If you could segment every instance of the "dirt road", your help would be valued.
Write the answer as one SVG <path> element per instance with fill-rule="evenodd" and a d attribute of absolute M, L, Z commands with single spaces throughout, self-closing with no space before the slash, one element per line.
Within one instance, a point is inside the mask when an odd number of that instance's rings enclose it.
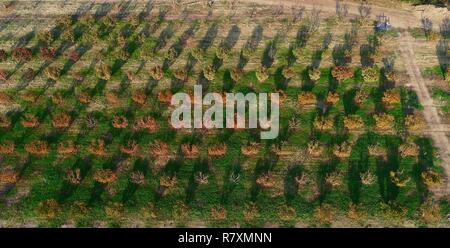
<path fill-rule="evenodd" d="M 410 4 L 390 4 L 396 7 L 391 7 L 386 5 L 382 6 L 372 5 L 371 17 L 374 18 L 378 15 L 383 13 L 390 18 L 391 23 L 395 27 L 406 29 L 412 27 L 419 27 L 421 15 L 430 18 L 434 23 L 433 28 L 438 29 L 440 24 L 445 17 L 449 17 L 449 11 L 444 8 L 436 8 L 432 6 L 426 6 L 412 7 Z M 63 14 L 72 14 L 83 6 L 87 6 L 94 4 L 98 6 L 105 3 L 112 3 L 125 2 L 122 0 L 80 0 L 66 1 L 68 0 L 52 1 L 20 0 L 14 10 L 15 18 L 43 18 L 57 16 Z M 236 10 L 243 15 L 249 15 L 246 9 L 250 9 L 254 4 L 263 5 L 284 5 L 286 14 L 290 14 L 290 8 L 295 5 L 304 6 L 308 11 L 314 7 L 321 10 L 322 16 L 330 16 L 335 14 L 335 0 L 239 0 L 238 6 Z M 349 15 L 359 15 L 359 3 L 351 1 L 345 1 L 349 8 Z M 130 6 L 133 11 L 138 11 L 150 1 L 148 0 L 134 0 Z M 227 5 L 224 1 L 216 0 L 215 8 L 227 12 Z M 161 4 L 170 4 L 170 0 L 152 0 L 156 5 Z M 199 0 L 194 0 L 190 1 L 186 0 L 185 3 L 190 5 L 199 2 L 206 2 Z M 6 18 L 10 13 L 0 11 L 0 18 Z"/>
<path fill-rule="evenodd" d="M 444 196 L 448 196 L 450 180 L 449 181 L 450 171 L 450 143 L 445 133 L 439 131 L 445 129 L 445 125 L 443 125 L 437 109 L 433 104 L 433 100 L 427 88 L 423 77 L 415 60 L 413 48 L 413 38 L 406 32 L 401 34 L 399 46 L 401 54 L 403 58 L 407 72 L 410 78 L 411 85 L 417 94 L 420 101 L 424 108 L 423 113 L 430 130 L 429 134 L 433 140 L 434 146 L 439 149 L 440 157 L 442 160 L 442 166 L 444 169 L 447 177 L 442 188 L 438 189 L 434 192 L 437 197 Z"/>
<path fill-rule="evenodd" d="M 371 17 L 374 18 L 378 15 L 384 14 L 389 17 L 391 22 L 394 27 L 405 28 L 419 27 L 421 24 L 420 20 L 422 16 L 430 18 L 434 24 L 433 29 L 439 29 L 439 26 L 445 17 L 449 17 L 449 11 L 444 8 L 436 8 L 432 6 L 423 6 L 413 7 L 409 5 L 398 3 L 394 8 L 390 7 L 372 5 Z M 327 14 L 335 14 L 335 4 L 336 0 L 255 0 L 240 0 L 241 2 L 266 4 L 267 5 L 284 5 L 288 7 L 295 5 L 301 5 L 308 9 L 316 8 Z M 349 15 L 359 15 L 359 3 L 345 1 L 349 8 Z"/>

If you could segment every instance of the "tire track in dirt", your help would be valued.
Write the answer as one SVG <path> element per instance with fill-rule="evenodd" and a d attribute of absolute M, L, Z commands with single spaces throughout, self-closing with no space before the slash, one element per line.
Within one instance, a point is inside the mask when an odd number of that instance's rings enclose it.
<path fill-rule="evenodd" d="M 443 167 L 446 175 L 445 182 L 441 188 L 434 190 L 435 197 L 439 197 L 448 196 L 449 189 L 450 167 L 450 143 L 445 133 L 440 132 L 440 130 L 445 130 L 445 125 L 443 125 L 437 109 L 433 104 L 433 100 L 426 86 L 425 81 L 416 62 L 412 45 L 413 39 L 407 32 L 401 34 L 399 43 L 400 49 L 411 85 L 415 92 L 416 92 L 419 99 L 424 108 L 423 113 L 430 130 L 429 134 L 433 140 L 434 146 L 438 148 L 442 162 L 441 166 Z"/>

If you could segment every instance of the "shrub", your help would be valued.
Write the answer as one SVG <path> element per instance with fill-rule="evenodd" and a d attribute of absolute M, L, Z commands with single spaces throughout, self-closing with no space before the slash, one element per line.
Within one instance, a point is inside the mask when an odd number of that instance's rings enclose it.
<path fill-rule="evenodd" d="M 400 94 L 398 91 L 395 91 L 392 89 L 384 92 L 384 94 L 382 98 L 382 102 L 387 105 L 397 104 L 400 103 L 401 99 Z"/>
<path fill-rule="evenodd" d="M 103 80 L 109 80 L 111 77 L 111 68 L 106 64 L 102 62 L 100 62 L 98 66 L 96 68 L 96 73 L 97 77 Z"/>
<path fill-rule="evenodd" d="M 56 50 L 53 48 L 41 47 L 39 50 L 40 58 L 44 60 L 53 60 L 55 58 L 56 54 Z"/>
<path fill-rule="evenodd" d="M 260 149 L 257 143 L 253 142 L 250 142 L 250 144 L 242 146 L 241 149 L 241 153 L 246 156 L 254 156 L 258 154 Z"/>
<path fill-rule="evenodd" d="M 60 106 L 63 106 L 65 102 L 65 98 L 66 99 L 64 95 L 60 92 L 57 92 L 53 94 L 51 100 L 52 98 L 53 103 Z"/>
<path fill-rule="evenodd" d="M 194 178 L 197 184 L 202 185 L 204 185 L 208 184 L 208 175 L 205 173 L 200 171 L 195 174 Z"/>
<path fill-rule="evenodd" d="M 118 174 L 110 169 L 99 169 L 95 171 L 93 177 L 95 181 L 104 184 L 108 184 L 114 182 L 118 179 Z"/>
<path fill-rule="evenodd" d="M 362 70 L 362 76 L 365 82 L 377 82 L 379 77 L 379 74 L 376 68 L 370 67 L 364 67 Z"/>
<path fill-rule="evenodd" d="M 9 117 L 2 115 L 0 115 L 0 128 L 7 128 L 11 127 L 11 121 Z"/>
<path fill-rule="evenodd" d="M 67 113 L 62 112 L 55 115 L 52 120 L 53 127 L 58 128 L 67 128 L 70 126 L 71 118 Z"/>
<path fill-rule="evenodd" d="M 256 78 L 257 78 L 259 82 L 263 82 L 267 80 L 269 76 L 267 67 L 261 66 L 257 68 L 255 72 L 256 76 Z"/>
<path fill-rule="evenodd" d="M 243 212 L 245 222 L 252 222 L 254 219 L 259 218 L 260 215 L 258 209 L 257 205 L 255 203 L 251 203 L 246 206 Z"/>
<path fill-rule="evenodd" d="M 226 220 L 227 218 L 227 212 L 225 208 L 221 206 L 217 207 L 215 207 L 211 208 L 211 217 L 212 219 L 217 221 Z"/>
<path fill-rule="evenodd" d="M 38 141 L 33 141 L 27 144 L 25 144 L 25 149 L 28 153 L 39 156 L 47 155 L 49 151 L 48 144 L 46 143 L 48 142 L 36 140 Z"/>
<path fill-rule="evenodd" d="M 7 70 L 3 69 L 0 69 L 0 81 L 6 81 L 8 78 L 8 74 L 9 74 Z"/>
<path fill-rule="evenodd" d="M 70 61 L 71 60 L 74 64 L 75 63 L 80 60 L 81 56 L 77 51 L 74 51 L 70 52 L 68 57 Z"/>
<path fill-rule="evenodd" d="M 392 183 L 396 185 L 398 187 L 405 187 L 410 180 L 410 178 L 404 174 L 405 173 L 401 170 L 402 171 L 390 171 L 389 175 Z"/>
<path fill-rule="evenodd" d="M 181 81 L 185 81 L 187 78 L 187 73 L 185 69 L 179 69 L 175 71 L 174 76 L 177 79 Z"/>
<path fill-rule="evenodd" d="M 361 90 L 360 91 L 356 91 L 358 92 L 356 93 L 354 99 L 354 103 L 357 105 L 361 105 L 364 101 L 365 100 L 368 98 L 368 94 L 365 92 Z"/>
<path fill-rule="evenodd" d="M 315 105 L 317 101 L 316 95 L 312 92 L 303 92 L 298 95 L 298 103 L 301 105 Z"/>
<path fill-rule="evenodd" d="M 331 172 L 333 173 L 328 173 L 325 177 L 325 182 L 328 186 L 333 187 L 338 187 L 342 185 L 342 175 L 338 172 Z"/>
<path fill-rule="evenodd" d="M 170 104 L 172 97 L 172 93 L 169 91 L 162 91 L 158 92 L 158 99 L 161 103 Z"/>
<path fill-rule="evenodd" d="M 22 117 L 21 123 L 23 127 L 29 128 L 33 128 L 38 126 L 40 124 L 38 118 L 35 116 L 31 114 L 24 114 Z"/>
<path fill-rule="evenodd" d="M 117 105 L 121 102 L 120 101 L 119 97 L 117 93 L 112 91 L 108 91 L 110 92 L 106 92 L 105 95 L 106 102 L 111 105 Z"/>
<path fill-rule="evenodd" d="M 49 79 L 56 81 L 58 78 L 60 73 L 60 69 L 54 66 L 50 66 L 44 69 L 44 75 Z"/>
<path fill-rule="evenodd" d="M 192 49 L 191 49 L 190 53 L 192 57 L 198 61 L 202 61 L 204 56 L 204 52 L 199 48 L 194 48 Z"/>
<path fill-rule="evenodd" d="M 332 105 L 338 102 L 340 98 L 339 94 L 336 92 L 329 92 L 326 99 L 327 103 Z"/>
<path fill-rule="evenodd" d="M 38 208 L 38 212 L 46 218 L 52 219 L 55 218 L 58 213 L 59 209 L 59 203 L 54 199 L 48 199 L 39 203 Z"/>
<path fill-rule="evenodd" d="M 361 183 L 364 185 L 371 185 L 375 182 L 376 178 L 376 174 L 375 176 L 370 170 L 365 171 L 367 172 L 361 173 L 360 172 Z"/>
<path fill-rule="evenodd" d="M 334 146 L 333 150 L 333 154 L 337 157 L 341 159 L 342 159 L 350 157 L 352 149 L 352 148 L 351 144 L 347 141 L 340 144 Z"/>
<path fill-rule="evenodd" d="M 332 69 L 332 76 L 338 80 L 339 81 L 345 80 L 353 77 L 353 68 L 346 66 L 337 66 Z"/>
<path fill-rule="evenodd" d="M 208 65 L 203 68 L 203 74 L 206 79 L 210 81 L 213 81 L 215 77 L 215 71 L 212 65 Z"/>
<path fill-rule="evenodd" d="M 309 142 L 307 150 L 309 155 L 313 157 L 318 157 L 322 156 L 323 153 L 325 148 L 324 147 L 323 145 L 319 144 L 319 142 L 315 141 Z"/>
<path fill-rule="evenodd" d="M 216 57 L 220 59 L 220 60 L 224 60 L 228 58 L 230 52 L 229 49 L 227 49 L 223 47 L 219 47 L 216 51 Z"/>
<path fill-rule="evenodd" d="M 387 153 L 386 148 L 385 148 L 379 144 L 374 144 L 376 145 L 370 145 L 368 148 L 369 154 L 372 156 L 382 157 L 386 157 L 387 155 Z"/>
<path fill-rule="evenodd" d="M 211 156 L 224 156 L 227 151 L 227 145 L 225 144 L 221 144 L 219 145 L 213 146 L 208 148 L 208 155 Z"/>
<path fill-rule="evenodd" d="M 401 144 L 399 147 L 399 150 L 401 157 L 409 157 L 407 156 L 417 157 L 419 154 L 419 148 L 416 144 L 412 142 L 408 142 L 408 143 Z"/>
<path fill-rule="evenodd" d="M 385 75 L 386 79 L 392 82 L 393 82 L 397 81 L 397 77 L 398 78 L 396 73 L 394 72 L 396 71 L 389 71 L 385 73 Z"/>
<path fill-rule="evenodd" d="M 103 139 L 96 139 L 92 141 L 90 146 L 88 149 L 91 154 L 98 156 L 105 156 L 106 154 L 106 152 L 105 143 Z"/>
<path fill-rule="evenodd" d="M 295 71 L 292 69 L 288 67 L 284 67 L 286 68 L 283 68 L 282 73 L 283 77 L 287 79 L 289 79 L 295 76 Z"/>
<path fill-rule="evenodd" d="M 285 205 L 281 205 L 278 209 L 278 215 L 280 219 L 280 220 L 285 221 L 291 221 L 295 219 L 297 215 L 296 210 L 295 208 Z"/>
<path fill-rule="evenodd" d="M 35 75 L 35 73 L 33 69 L 32 68 L 28 68 L 24 70 L 23 75 L 23 79 L 27 81 L 30 81 L 34 79 Z"/>
<path fill-rule="evenodd" d="M 123 129 L 127 127 L 128 125 L 128 121 L 126 117 L 122 116 L 116 116 L 118 115 L 114 116 L 113 121 L 112 119 L 112 124 L 114 128 Z"/>
<path fill-rule="evenodd" d="M 161 176 L 160 179 L 160 186 L 167 189 L 173 188 L 176 184 L 177 182 L 177 178 L 174 176 Z"/>
<path fill-rule="evenodd" d="M 231 79 L 235 82 L 237 82 L 241 79 L 242 75 L 242 74 L 238 68 L 234 68 L 230 69 L 230 75 Z"/>
<path fill-rule="evenodd" d="M 0 183 L 5 184 L 14 184 L 18 181 L 19 177 L 18 173 L 13 170 L 2 170 L 4 171 L 0 171 Z"/>
<path fill-rule="evenodd" d="M 321 223 L 325 224 L 329 224 L 333 221 L 334 217 L 334 212 L 329 204 L 323 204 L 315 208 L 314 215 L 317 220 Z"/>
<path fill-rule="evenodd" d="M 19 62 L 29 61 L 32 57 L 32 53 L 31 49 L 23 47 L 18 47 L 20 48 L 15 48 L 12 53 L 13 59 Z"/>
<path fill-rule="evenodd" d="M 8 94 L 4 92 L 0 92 L 0 104 L 4 105 L 8 105 L 14 102 L 11 96 Z"/>
<path fill-rule="evenodd" d="M 6 61 L 8 57 L 8 55 L 6 51 L 2 49 L 0 49 L 0 62 Z"/>
<path fill-rule="evenodd" d="M 159 157 L 166 157 L 168 154 L 169 156 L 169 145 L 159 140 L 156 140 L 150 147 L 150 153 L 152 156 Z"/>
<path fill-rule="evenodd" d="M 146 182 L 145 175 L 140 171 L 133 171 L 130 176 L 130 181 L 135 184 L 138 185 L 142 186 L 146 184 Z"/>
<path fill-rule="evenodd" d="M 440 187 L 442 184 L 442 179 L 439 173 L 436 172 L 431 170 L 432 169 L 427 169 L 429 170 L 424 171 L 421 173 L 421 177 L 425 185 L 427 185 L 428 188 L 432 189 Z"/>
<path fill-rule="evenodd" d="M 331 130 L 333 127 L 334 121 L 332 117 L 328 117 L 328 118 L 321 116 L 317 116 L 314 121 L 314 127 L 319 130 Z"/>
<path fill-rule="evenodd" d="M 147 97 L 144 90 L 135 90 L 132 94 L 132 100 L 137 104 L 143 106 L 146 102 Z"/>
<path fill-rule="evenodd" d="M 158 81 L 162 79 L 163 77 L 163 71 L 161 67 L 157 65 L 157 66 L 152 67 L 149 72 L 151 77 L 155 80 Z"/>
<path fill-rule="evenodd" d="M 129 140 L 126 146 L 121 146 L 121 152 L 128 155 L 132 155 L 136 154 L 139 148 L 139 146 L 137 142 L 133 140 Z"/>
<path fill-rule="evenodd" d="M 158 130 L 159 128 L 159 126 L 157 122 L 154 118 L 147 116 L 145 117 L 141 117 L 136 120 L 135 127 L 139 129 L 146 129 L 151 132 L 154 132 Z"/>
<path fill-rule="evenodd" d="M 296 60 L 299 61 L 301 59 L 302 55 L 302 49 L 301 47 L 297 47 L 293 49 L 292 48 L 292 53 Z"/>
<path fill-rule="evenodd" d="M 197 145 L 189 143 L 184 143 L 186 144 L 181 144 L 181 149 L 183 156 L 185 156 L 187 158 L 193 158 L 197 157 L 197 156 L 199 152 Z"/>
<path fill-rule="evenodd" d="M 420 206 L 419 211 L 419 215 L 422 220 L 426 223 L 435 223 L 440 221 L 441 219 L 441 212 L 440 205 L 429 199 Z"/>
<path fill-rule="evenodd" d="M 426 126 L 426 124 L 423 118 L 417 115 L 408 115 L 405 119 L 405 124 L 408 130 L 411 131 L 418 131 L 422 129 Z"/>
<path fill-rule="evenodd" d="M 81 182 L 82 181 L 80 169 L 78 168 L 74 169 L 68 169 L 66 173 L 65 180 L 71 184 L 75 185 L 79 185 Z"/>
<path fill-rule="evenodd" d="M 73 154 L 77 151 L 77 148 L 73 141 L 63 141 L 58 144 L 57 150 L 58 154 L 65 156 L 67 156 Z"/>
<path fill-rule="evenodd" d="M 379 131 L 385 131 L 393 129 L 395 123 L 395 119 L 394 116 L 388 114 L 382 113 L 381 114 L 377 114 L 374 116 L 376 128 Z"/>
<path fill-rule="evenodd" d="M 321 76 L 321 72 L 319 68 L 313 68 L 308 70 L 308 73 L 310 80 L 315 81 L 319 80 Z"/>
<path fill-rule="evenodd" d="M 264 173 L 261 175 L 256 179 L 256 183 L 259 187 L 264 188 L 272 188 L 274 187 L 276 182 L 274 177 L 272 173 L 269 171 L 265 173 Z"/>
<path fill-rule="evenodd" d="M 37 36 L 38 36 L 38 40 L 42 43 L 46 44 L 44 45 L 49 45 L 53 40 L 53 36 L 50 30 L 44 30 L 40 32 L 39 32 Z"/>
<path fill-rule="evenodd" d="M 344 119 L 344 127 L 348 129 L 349 130 L 355 130 L 360 129 L 364 127 L 364 123 L 361 117 L 356 115 L 352 115 L 354 116 L 346 116 Z"/>
<path fill-rule="evenodd" d="M 7 140 L 0 144 L 0 154 L 7 155 L 13 154 L 15 150 L 15 145 L 13 141 L 9 141 Z"/>

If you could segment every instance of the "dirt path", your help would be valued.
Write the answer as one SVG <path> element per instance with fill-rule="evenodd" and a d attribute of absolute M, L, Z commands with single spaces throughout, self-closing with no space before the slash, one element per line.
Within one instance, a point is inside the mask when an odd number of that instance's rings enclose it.
<path fill-rule="evenodd" d="M 417 94 L 420 101 L 424 108 L 423 113 L 426 120 L 431 131 L 429 133 L 434 142 L 434 146 L 439 149 L 440 157 L 442 160 L 442 167 L 444 168 L 446 175 L 446 179 L 442 188 L 438 189 L 434 192 L 437 197 L 446 196 L 449 191 L 450 165 L 450 143 L 446 134 L 441 132 L 441 130 L 445 130 L 445 125 L 443 125 L 437 109 L 433 104 L 433 100 L 427 88 L 423 77 L 415 60 L 413 48 L 413 38 L 407 32 L 401 34 L 399 45 L 400 45 L 400 49 L 405 65 L 408 74 L 410 78 L 410 83 Z"/>
<path fill-rule="evenodd" d="M 377 6 L 376 3 L 372 5 L 371 17 L 374 18 L 380 14 L 386 14 L 394 27 L 406 29 L 412 27 L 419 27 L 421 15 L 430 18 L 434 24 L 433 28 L 438 30 L 440 24 L 445 17 L 449 17 L 449 11 L 444 8 L 436 8 L 432 6 L 422 6 L 414 7 L 408 4 L 399 3 L 395 3 L 395 7 L 390 7 L 387 3 L 382 6 Z M 101 3 L 114 3 L 123 2 L 123 0 L 84 0 L 62 1 L 50 1 L 20 0 L 21 4 L 14 9 L 15 18 L 20 19 L 34 18 L 41 19 L 46 19 L 63 14 L 73 13 L 82 6 L 88 6 L 91 4 L 97 5 L 96 7 L 92 6 L 91 11 L 98 7 Z M 289 14 L 291 6 L 304 6 L 308 11 L 314 7 L 321 10 L 322 16 L 330 16 L 335 15 L 335 0 L 239 0 L 237 11 L 242 15 L 249 15 L 246 9 L 250 9 L 253 4 L 269 6 L 283 5 L 286 14 Z M 348 11 L 351 16 L 359 15 L 359 2 L 345 1 L 349 8 Z M 133 0 L 131 11 L 140 11 L 149 0 Z M 215 9 L 227 12 L 228 7 L 223 5 L 220 0 L 217 1 Z M 168 4 L 169 0 L 153 0 L 156 6 L 160 4 Z M 8 17 L 8 13 L 0 11 L 0 19 L 4 19 Z M 202 2 L 201 0 L 184 1 L 190 5 L 195 3 Z M 37 7 L 40 11 L 35 11 Z"/>
<path fill-rule="evenodd" d="M 371 17 L 374 18 L 378 15 L 384 14 L 389 17 L 391 22 L 394 27 L 408 29 L 406 28 L 418 27 L 421 25 L 420 20 L 422 16 L 430 18 L 434 24 L 432 28 L 438 30 L 440 24 L 445 17 L 449 17 L 449 11 L 444 8 L 438 8 L 431 6 L 421 6 L 413 7 L 407 4 L 397 3 L 395 8 L 383 6 L 372 5 Z M 295 5 L 300 5 L 309 10 L 314 7 L 321 10 L 322 13 L 335 14 L 335 4 L 336 0 L 274 0 L 240 0 L 241 2 L 254 3 L 256 2 L 261 4 L 270 5 L 284 5 L 288 7 Z M 359 15 L 359 3 L 345 1 L 349 8 L 349 15 Z"/>

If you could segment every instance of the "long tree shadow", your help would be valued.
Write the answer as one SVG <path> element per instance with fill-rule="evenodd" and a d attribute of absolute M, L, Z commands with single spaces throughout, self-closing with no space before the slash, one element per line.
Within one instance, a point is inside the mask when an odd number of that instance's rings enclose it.
<path fill-rule="evenodd" d="M 176 176 L 180 169 L 184 164 L 184 162 L 180 156 L 176 156 L 178 157 L 175 159 L 170 159 L 165 166 L 161 173 L 161 175 L 167 176 L 171 178 L 176 177 Z M 165 193 L 167 189 L 160 185 L 159 185 L 155 191 L 155 200 L 156 202 L 160 200 L 163 196 Z"/>
<path fill-rule="evenodd" d="M 228 203 L 229 199 L 240 180 L 242 168 L 241 165 L 241 160 L 237 159 L 231 163 L 230 164 L 226 171 L 225 175 L 224 176 L 224 184 L 221 199 L 221 203 L 224 204 Z"/>
<path fill-rule="evenodd" d="M 292 202 L 295 197 L 296 197 L 298 193 L 299 187 L 296 180 L 297 177 L 301 176 L 304 171 L 302 165 L 293 165 L 288 168 L 286 176 L 284 180 L 284 194 L 285 198 L 288 203 Z"/>
<path fill-rule="evenodd" d="M 262 39 L 263 33 L 263 27 L 259 24 L 253 29 L 251 37 L 249 38 L 240 54 L 239 60 L 237 68 L 240 70 L 242 70 L 248 62 L 248 58 L 244 55 L 244 51 L 245 49 L 249 51 L 255 51 L 258 47 Z"/>
<path fill-rule="evenodd" d="M 165 71 L 172 65 L 181 54 L 189 38 L 193 36 L 198 28 L 198 25 L 195 23 L 193 23 L 181 36 L 178 40 L 178 41 L 173 44 L 169 50 L 169 51 L 173 50 L 175 55 L 175 56 L 171 58 L 167 58 L 164 60 L 162 69 Z"/>
<path fill-rule="evenodd" d="M 252 181 L 252 184 L 250 192 L 250 198 L 253 202 L 257 200 L 257 198 L 261 191 L 261 187 L 257 184 L 257 179 L 262 175 L 265 173 L 269 173 L 274 167 L 277 163 L 278 161 L 278 157 L 276 154 L 270 153 L 263 158 L 258 159 L 254 171 L 254 177 Z"/>
<path fill-rule="evenodd" d="M 277 51 L 277 38 L 274 38 L 274 40 L 270 41 L 267 45 L 263 53 L 263 57 L 262 58 L 261 63 L 264 67 L 269 68 L 272 66 L 275 60 Z"/>
<path fill-rule="evenodd" d="M 78 159 L 72 167 L 73 171 L 79 169 L 80 173 L 80 177 L 81 179 L 85 178 L 91 169 L 92 167 L 92 158 L 88 157 L 86 157 L 82 159 Z M 77 190 L 79 186 L 78 185 L 72 184 L 64 180 L 63 186 L 61 187 L 60 192 L 58 196 L 58 202 L 62 202 L 66 201 L 69 197 L 73 195 L 73 193 Z"/>
<path fill-rule="evenodd" d="M 436 46 L 436 54 L 438 58 L 439 64 L 443 75 L 446 75 L 446 73 L 448 70 L 450 62 L 450 58 L 448 54 L 449 48 L 448 40 L 445 39 L 441 39 Z M 447 77 L 449 76 L 448 74 Z"/>
<path fill-rule="evenodd" d="M 165 47 L 167 43 L 174 34 L 175 30 L 174 29 L 174 25 L 173 23 L 169 23 L 165 29 L 161 31 L 161 32 L 157 40 L 159 41 L 157 43 L 153 50 L 154 53 L 156 53 L 164 47 Z"/>
<path fill-rule="evenodd" d="M 319 168 L 317 175 L 317 181 L 319 192 L 319 202 L 322 204 L 326 198 L 327 195 L 331 192 L 332 188 L 326 181 L 326 179 L 327 175 L 328 175 L 336 170 L 338 162 L 338 159 L 333 159 L 331 160 L 322 162 Z"/>
<path fill-rule="evenodd" d="M 130 180 L 128 184 L 123 193 L 122 200 L 123 203 L 126 203 L 130 201 L 139 187 L 139 185 L 135 183 Z M 140 172 L 145 176 L 147 175 L 148 169 L 148 161 L 143 159 L 137 159 L 134 165 L 134 171 L 136 171 Z"/>
<path fill-rule="evenodd" d="M 194 166 L 185 191 L 186 196 L 185 201 L 186 203 L 190 203 L 194 200 L 196 191 L 198 187 L 199 184 L 196 179 L 197 173 L 201 172 L 202 173 L 207 174 L 209 171 L 210 166 L 211 168 L 211 161 L 205 158 L 198 158 L 195 162 Z"/>
<path fill-rule="evenodd" d="M 397 171 L 399 168 L 398 145 L 392 137 L 386 137 L 386 142 L 388 149 L 387 160 L 381 159 L 377 160 L 377 173 L 378 181 L 380 192 L 382 199 L 386 202 L 390 202 L 394 201 L 397 197 L 399 192 L 399 187 L 391 181 L 390 172 L 393 171 Z"/>
<path fill-rule="evenodd" d="M 431 140 L 428 138 L 419 138 L 416 142 L 419 147 L 419 154 L 418 161 L 413 168 L 413 178 L 416 184 L 417 190 L 422 201 L 428 197 L 430 193 L 427 186 L 425 184 L 422 177 L 422 173 L 434 167 L 433 156 L 433 148 Z"/>

